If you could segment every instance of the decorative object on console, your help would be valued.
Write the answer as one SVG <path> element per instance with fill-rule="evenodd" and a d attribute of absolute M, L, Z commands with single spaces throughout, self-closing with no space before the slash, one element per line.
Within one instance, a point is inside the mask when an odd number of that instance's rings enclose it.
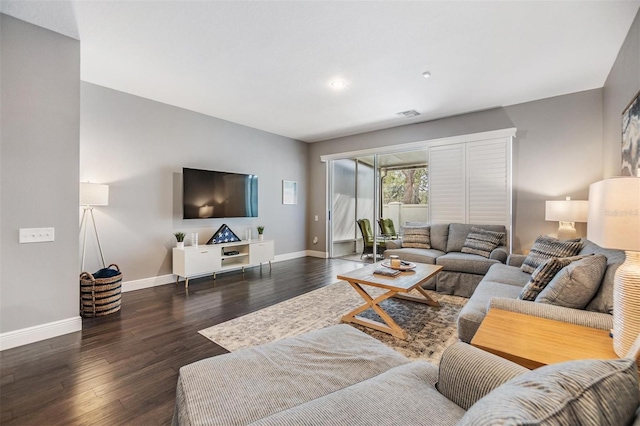
<path fill-rule="evenodd" d="M 263 235 L 265 227 L 263 226 L 258 226 L 257 228 L 259 240 L 263 240 L 264 239 L 264 235 Z"/>
<path fill-rule="evenodd" d="M 79 199 L 79 205 L 83 206 L 83 212 L 79 230 L 81 233 L 84 227 L 83 237 L 82 256 L 81 271 L 84 271 L 86 248 L 87 221 L 90 214 L 103 267 L 104 269 L 106 267 L 97 229 L 93 212 L 93 208 L 96 206 L 107 206 L 109 197 L 109 186 L 105 184 L 101 184 L 80 182 Z"/>
<path fill-rule="evenodd" d="M 217 244 L 231 242 L 241 241 L 233 231 L 224 223 L 214 234 L 211 238 L 207 243 L 207 245 L 213 244 Z"/>
<path fill-rule="evenodd" d="M 640 332 L 640 177 L 618 177 L 600 181 L 590 185 L 588 224 L 588 239 L 604 247 L 625 250 L 626 257 L 625 262 L 617 269 L 614 281 L 613 304 L 613 341 L 614 351 L 621 357 L 626 356 Z"/>
<path fill-rule="evenodd" d="M 575 239 L 577 235 L 575 227 L 575 222 L 587 222 L 587 213 L 588 201 L 580 200 L 571 200 L 569 196 L 563 201 L 546 201 L 545 216 L 546 221 L 559 221 L 558 235 L 557 236 L 559 240 Z"/>
<path fill-rule="evenodd" d="M 640 177 L 640 91 L 635 97 L 624 111 L 622 115 L 622 165 L 621 176 L 633 176 Z"/>
<path fill-rule="evenodd" d="M 185 233 L 181 232 L 175 232 L 174 235 L 176 239 L 177 243 L 177 248 L 184 248 L 184 241 Z"/>

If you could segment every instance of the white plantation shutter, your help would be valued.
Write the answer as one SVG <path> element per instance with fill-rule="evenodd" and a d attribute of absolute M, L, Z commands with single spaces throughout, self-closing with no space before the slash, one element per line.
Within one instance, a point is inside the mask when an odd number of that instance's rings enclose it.
<path fill-rule="evenodd" d="M 511 136 L 495 139 L 436 146 L 429 148 L 429 204 L 430 220 L 431 224 L 446 223 L 497 224 L 506 226 L 509 232 L 511 227 L 511 215 L 510 146 Z"/>
<path fill-rule="evenodd" d="M 506 140 L 496 140 L 471 143 L 467 143 L 467 153 L 466 157 L 467 175 L 468 223 L 477 224 L 495 224 L 508 226 L 509 218 L 508 174 L 507 147 Z"/>
<path fill-rule="evenodd" d="M 465 223 L 465 144 L 457 144 L 430 148 L 429 153 L 429 202 L 430 220 L 431 224 L 446 223 Z"/>

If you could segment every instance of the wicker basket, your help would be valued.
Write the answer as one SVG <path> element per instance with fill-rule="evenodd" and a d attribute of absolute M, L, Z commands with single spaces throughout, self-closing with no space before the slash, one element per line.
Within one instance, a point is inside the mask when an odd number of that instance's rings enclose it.
<path fill-rule="evenodd" d="M 122 274 L 116 264 L 112 264 L 96 273 L 97 279 L 91 273 L 83 272 L 80 276 L 80 293 L 81 301 L 80 312 L 82 317 L 93 317 L 109 315 L 120 310 L 121 306 L 121 294 Z M 102 278 L 103 274 L 107 277 Z M 109 269 L 113 267 L 115 270 Z"/>

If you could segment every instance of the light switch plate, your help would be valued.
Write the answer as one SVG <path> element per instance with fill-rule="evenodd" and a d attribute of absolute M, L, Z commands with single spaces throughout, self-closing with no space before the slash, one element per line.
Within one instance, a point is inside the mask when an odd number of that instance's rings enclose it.
<path fill-rule="evenodd" d="M 21 228 L 19 231 L 19 243 L 28 243 L 47 242 L 51 242 L 55 240 L 55 232 L 54 228 Z"/>

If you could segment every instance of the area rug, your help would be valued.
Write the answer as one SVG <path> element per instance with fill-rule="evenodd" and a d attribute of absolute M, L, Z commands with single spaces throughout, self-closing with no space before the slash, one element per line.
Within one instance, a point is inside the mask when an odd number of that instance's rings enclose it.
<path fill-rule="evenodd" d="M 297 297 L 249 314 L 200 331 L 198 332 L 231 352 L 244 348 L 266 343 L 340 323 L 342 316 L 365 302 L 348 283 L 341 281 Z M 460 310 L 466 302 L 466 298 L 429 292 L 442 306 L 436 307 L 399 299 L 388 299 L 380 304 L 400 326 L 408 332 L 409 337 L 406 341 L 381 332 L 357 325 L 351 325 L 381 341 L 409 358 L 426 360 L 437 364 L 444 349 L 457 341 L 456 319 Z M 361 314 L 362 317 L 382 321 L 370 308 Z M 366 287 L 372 296 L 382 294 L 384 290 Z"/>

